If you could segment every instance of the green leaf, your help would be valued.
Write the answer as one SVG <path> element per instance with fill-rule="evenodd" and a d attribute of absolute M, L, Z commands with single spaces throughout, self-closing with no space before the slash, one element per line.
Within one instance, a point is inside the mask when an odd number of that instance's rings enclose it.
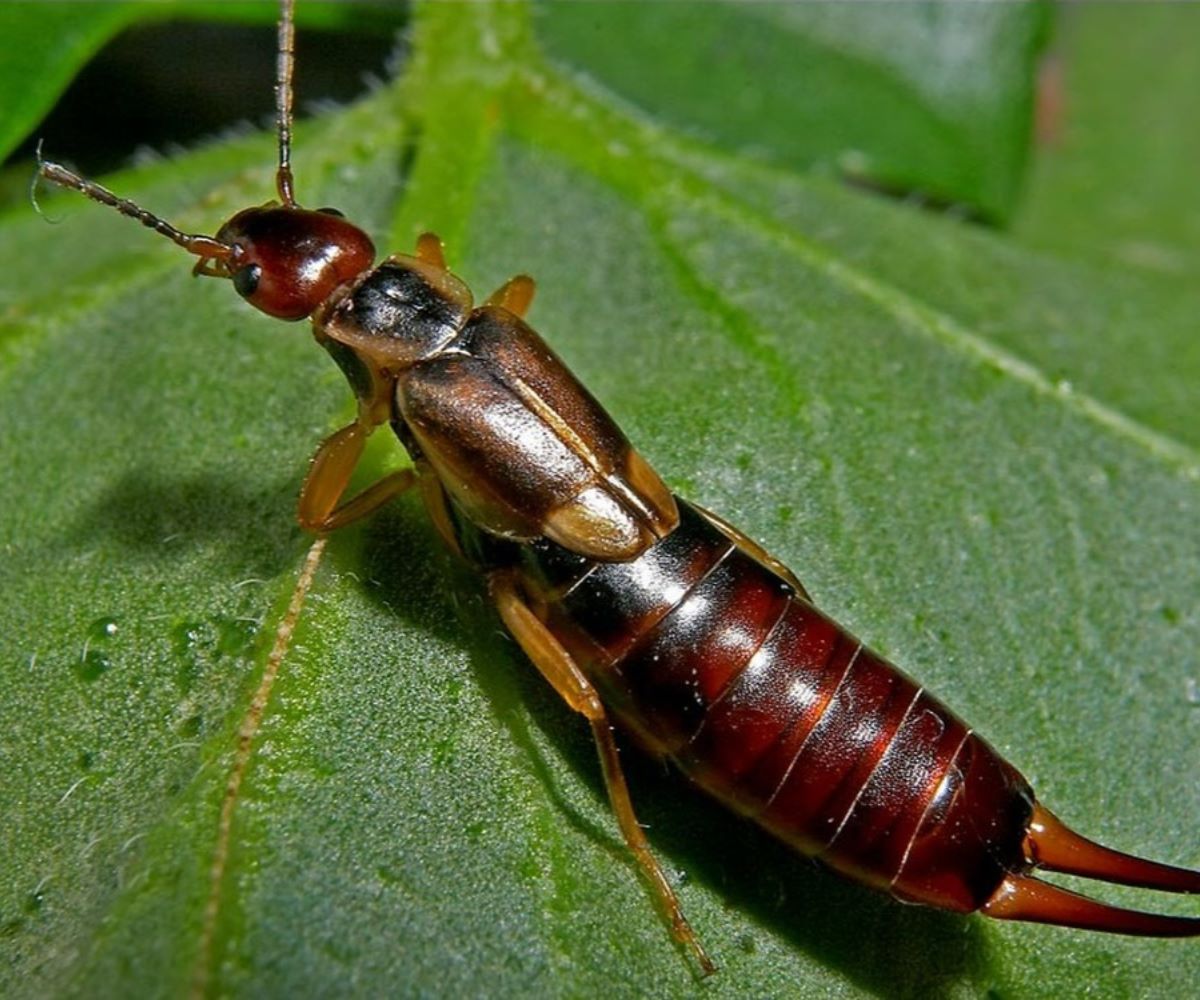
<path fill-rule="evenodd" d="M 92 57 L 102 44 L 135 16 L 137 4 L 96 2 L 91 4 L 9 3 L 0 6 L 0 37 L 3 41 L 5 57 L 0 63 L 0 91 L 7 95 L 0 112 L 0 156 L 7 156 L 49 109 L 78 70 Z"/>
<path fill-rule="evenodd" d="M 767 158 L 784 165 L 844 175 L 866 185 L 913 194 L 994 220 L 1008 219 L 1015 205 L 1027 157 L 1035 62 L 1048 17 L 1045 4 L 927 2 L 898 4 L 760 3 L 543 3 L 535 25 L 550 57 L 564 60 L 659 119 L 705 136 L 731 150 Z"/>
<path fill-rule="evenodd" d="M 956 917 L 902 906 L 819 871 L 632 753 L 625 755 L 639 815 L 721 973 L 701 986 L 650 904 L 611 820 L 586 727 L 560 704 L 500 629 L 478 582 L 442 552 L 414 497 L 331 539 L 271 689 L 269 657 L 310 544 L 293 525 L 293 500 L 314 443 L 353 413 L 343 381 L 299 326 L 256 316 L 219 282 L 192 281 L 179 251 L 100 207 L 43 194 L 49 225 L 24 205 L 0 218 L 0 553 L 0 813 L 0 994 L 509 995 L 1068 995 L 1095 981 L 1111 996 L 1186 995 L 1200 973 L 1195 947 Z M 534 321 L 677 490 L 724 514 L 795 567 L 821 605 L 944 697 L 1028 773 L 1048 805 L 1083 832 L 1154 858 L 1196 864 L 1195 653 L 1200 635 L 1200 461 L 1194 440 L 1123 405 L 1146 364 L 1140 355 L 1093 381 L 1040 367 L 1004 331 L 1059 338 L 1053 304 L 1110 295 L 1111 271 L 1023 250 L 1008 239 L 716 151 L 635 114 L 546 61 L 523 6 L 432 4 L 419 8 L 406 78 L 357 106 L 302 126 L 297 139 L 298 193 L 307 204 L 335 204 L 396 251 L 427 227 L 444 235 L 454 266 L 482 296 L 518 269 L 539 277 Z M 273 140 L 257 136 L 111 178 L 111 186 L 187 228 L 202 232 L 272 192 Z M 1121 301 L 1130 324 L 1169 342 L 1191 329 L 1174 285 L 1132 284 Z M 1195 914 L 1195 904 L 1101 888 L 1105 898 Z M 1185 356 L 1161 382 L 1194 386 L 1198 368 Z M 1087 310 L 1075 319 L 1102 352 L 1107 329 Z M 1051 263 L 1060 277 L 1039 285 L 1030 273 Z M 363 481 L 395 459 L 384 447 Z"/>
<path fill-rule="evenodd" d="M 1017 219 L 1017 237 L 1062 255 L 1113 264 L 1120 269 L 1192 281 L 1200 262 L 1200 207 L 1193 170 L 1181 169 L 1181 164 L 1200 162 L 1200 135 L 1186 124 L 1200 119 L 1200 65 L 1185 41 L 1200 34 L 1200 6 L 1150 5 L 1133 18 L 1118 5 L 1066 12 L 1050 65 L 1045 100 L 1054 111 L 1043 130 L 1042 150 L 1030 183 L 1029 202 Z"/>
<path fill-rule="evenodd" d="M 100 0 L 84 3 L 38 2 L 11 2 L 0 5 L 0 38 L 5 58 L 0 63 L 0 92 L 8 96 L 0 109 L 0 157 L 7 157 L 44 117 L 72 79 L 103 46 L 120 31 L 134 25 L 176 18 L 272 25 L 278 16 L 278 4 L 261 0 L 156 0 L 152 2 Z M 297 16 L 298 26 L 365 31 L 395 31 L 397 13 L 388 0 L 358 0 L 354 2 L 301 4 Z"/>

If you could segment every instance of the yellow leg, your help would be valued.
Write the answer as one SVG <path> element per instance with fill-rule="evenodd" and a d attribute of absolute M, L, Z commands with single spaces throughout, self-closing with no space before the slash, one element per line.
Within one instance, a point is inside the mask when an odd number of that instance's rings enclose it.
<path fill-rule="evenodd" d="M 416 245 L 416 256 L 421 260 L 444 270 L 446 269 L 442 240 L 435 234 L 427 232 L 419 236 Z"/>
<path fill-rule="evenodd" d="M 527 312 L 534 298 L 536 287 L 534 279 L 524 274 L 513 277 L 491 295 L 484 304 L 503 308 L 519 318 L 523 318 Z"/>
<path fill-rule="evenodd" d="M 506 627 L 545 678 L 570 707 L 584 715 L 590 723 L 599 754 L 609 799 L 624 838 L 669 920 L 672 935 L 693 953 L 706 975 L 716 970 L 684 915 L 679 901 L 651 850 L 635 814 L 620 762 L 613 732 L 598 694 L 568 653 L 525 603 L 509 578 L 502 574 L 494 574 L 489 581 L 493 598 Z"/>
<path fill-rule="evenodd" d="M 458 556 L 463 555 L 456 537 L 449 508 L 449 502 L 441 483 L 424 462 L 419 461 L 417 466 L 418 484 L 423 502 L 436 530 L 449 549 Z"/>
<path fill-rule="evenodd" d="M 342 499 L 372 428 L 356 421 L 333 433 L 323 441 L 314 454 L 299 498 L 298 519 L 303 529 L 318 534 L 325 534 L 368 515 L 412 486 L 417 478 L 411 469 L 400 470 L 385 476 L 349 500 Z"/>

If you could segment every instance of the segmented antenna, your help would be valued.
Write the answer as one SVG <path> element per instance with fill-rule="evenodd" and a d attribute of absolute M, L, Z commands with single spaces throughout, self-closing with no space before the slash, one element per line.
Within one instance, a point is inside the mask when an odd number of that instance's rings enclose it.
<path fill-rule="evenodd" d="M 278 46 L 275 89 L 277 118 L 278 149 L 277 190 L 282 203 L 287 207 L 296 207 L 293 188 L 293 177 L 290 160 L 293 110 L 294 37 L 294 0 L 283 0 L 278 28 Z"/>
<path fill-rule="evenodd" d="M 98 183 L 85 179 L 61 164 L 43 159 L 42 144 L 39 140 L 36 151 L 37 175 L 52 183 L 75 190 L 92 200 L 113 208 L 124 215 L 134 219 L 180 246 L 189 252 L 207 260 L 229 260 L 234 254 L 234 247 L 209 236 L 185 233 L 130 200 L 118 196 Z"/>

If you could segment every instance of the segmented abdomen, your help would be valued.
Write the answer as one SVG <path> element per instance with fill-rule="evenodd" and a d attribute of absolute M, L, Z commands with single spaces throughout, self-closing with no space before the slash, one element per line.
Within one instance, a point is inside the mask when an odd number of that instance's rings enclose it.
<path fill-rule="evenodd" d="M 986 902 L 1007 871 L 1027 868 L 1020 846 L 1034 798 L 1023 778 L 944 706 L 795 593 L 792 587 L 728 538 L 693 507 L 680 500 L 681 523 L 674 532 L 630 563 L 600 563 L 577 556 L 547 542 L 522 547 L 521 578 L 531 605 L 596 685 L 614 718 L 652 751 L 669 757 L 697 784 L 804 852 L 867 884 L 891 891 L 900 898 L 970 912 Z"/>

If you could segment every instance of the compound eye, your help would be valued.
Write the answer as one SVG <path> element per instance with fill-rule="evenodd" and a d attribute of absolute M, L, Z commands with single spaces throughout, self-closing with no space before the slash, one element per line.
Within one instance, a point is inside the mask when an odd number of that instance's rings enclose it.
<path fill-rule="evenodd" d="M 248 298 L 254 294 L 258 288 L 261 276 L 261 267 L 257 264 L 250 264 L 238 269 L 232 276 L 232 280 L 235 290 L 244 298 Z"/>
<path fill-rule="evenodd" d="M 332 207 L 324 207 L 317 210 L 319 213 L 341 218 L 345 218 L 344 213 L 337 209 Z"/>

